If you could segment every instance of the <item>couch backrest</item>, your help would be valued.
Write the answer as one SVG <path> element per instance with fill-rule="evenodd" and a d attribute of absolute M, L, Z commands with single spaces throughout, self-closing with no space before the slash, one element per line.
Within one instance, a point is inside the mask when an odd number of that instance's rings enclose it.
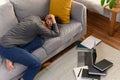
<path fill-rule="evenodd" d="M 14 10 L 12 4 L 8 1 L 10 0 L 0 0 L 0 37 L 1 37 L 10 29 L 15 25 L 18 23 L 17 19 L 14 13 Z"/>
<path fill-rule="evenodd" d="M 33 15 L 38 15 L 42 18 L 43 18 L 48 14 L 49 6 L 49 0 L 10 0 L 13 5 L 14 6 L 16 15 L 19 21 L 23 19 L 22 18 Z"/>

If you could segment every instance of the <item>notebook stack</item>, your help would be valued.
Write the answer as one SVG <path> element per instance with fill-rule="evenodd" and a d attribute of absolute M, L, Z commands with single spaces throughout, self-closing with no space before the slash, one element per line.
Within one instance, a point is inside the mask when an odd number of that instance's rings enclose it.
<path fill-rule="evenodd" d="M 93 79 L 98 80 L 100 80 L 100 76 L 104 76 L 107 75 L 107 71 L 110 67 L 114 66 L 112 65 L 114 64 L 106 59 L 104 59 L 96 63 L 97 54 L 96 50 L 96 46 L 102 41 L 99 39 L 94 37 L 94 36 L 90 36 L 83 41 L 78 43 L 77 47 L 78 53 L 78 67 L 77 67 L 73 69 L 76 77 L 76 80 L 95 80 Z"/>
<path fill-rule="evenodd" d="M 78 55 L 78 62 L 81 63 L 77 65 L 81 67 L 74 68 L 74 72 L 76 76 L 76 80 L 88 80 L 92 79 L 93 80 L 93 79 L 98 80 L 100 80 L 100 76 L 104 76 L 107 75 L 107 71 L 110 67 L 114 66 L 112 65 L 114 64 L 106 59 L 104 59 L 94 64 L 93 63 L 93 56 L 91 52 L 79 52 Z"/>

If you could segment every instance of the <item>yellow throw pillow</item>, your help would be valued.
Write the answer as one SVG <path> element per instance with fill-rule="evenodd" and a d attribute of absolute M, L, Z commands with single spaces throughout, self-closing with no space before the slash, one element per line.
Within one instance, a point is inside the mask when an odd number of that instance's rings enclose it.
<path fill-rule="evenodd" d="M 52 14 L 61 19 L 62 23 L 69 23 L 70 22 L 70 18 L 71 4 L 72 0 L 50 0 L 50 9 L 49 13 Z"/>

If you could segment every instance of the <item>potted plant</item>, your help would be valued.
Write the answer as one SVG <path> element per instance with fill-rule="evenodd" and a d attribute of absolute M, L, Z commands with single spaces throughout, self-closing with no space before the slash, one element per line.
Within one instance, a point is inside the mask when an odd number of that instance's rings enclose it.
<path fill-rule="evenodd" d="M 120 0 L 101 0 L 101 4 L 102 6 L 106 4 L 108 5 L 111 10 L 113 7 L 120 7 Z"/>

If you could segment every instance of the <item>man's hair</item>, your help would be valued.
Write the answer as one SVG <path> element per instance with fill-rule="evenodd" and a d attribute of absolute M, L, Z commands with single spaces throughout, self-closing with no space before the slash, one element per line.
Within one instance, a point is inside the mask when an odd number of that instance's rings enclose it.
<path fill-rule="evenodd" d="M 55 19 L 58 24 L 62 24 L 62 21 L 59 17 L 55 16 Z"/>

